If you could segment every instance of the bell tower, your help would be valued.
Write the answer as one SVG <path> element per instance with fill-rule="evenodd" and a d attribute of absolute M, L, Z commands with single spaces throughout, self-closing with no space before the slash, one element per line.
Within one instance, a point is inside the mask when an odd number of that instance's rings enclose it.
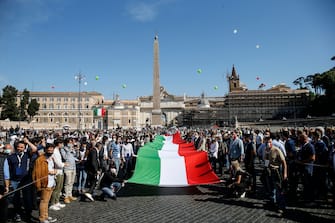
<path fill-rule="evenodd" d="M 240 85 L 240 81 L 239 76 L 236 71 L 234 65 L 233 66 L 231 75 L 227 75 L 227 79 L 229 83 L 229 92 L 238 91 L 242 91 L 243 89 Z"/>

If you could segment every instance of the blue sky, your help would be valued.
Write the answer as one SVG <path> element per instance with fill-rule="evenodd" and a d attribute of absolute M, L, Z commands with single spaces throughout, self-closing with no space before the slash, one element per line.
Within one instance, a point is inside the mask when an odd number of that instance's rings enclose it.
<path fill-rule="evenodd" d="M 160 48 L 160 82 L 169 93 L 176 95 L 200 96 L 203 91 L 206 96 L 224 96 L 228 91 L 226 76 L 234 64 L 242 82 L 250 89 L 257 89 L 261 83 L 267 84 L 265 89 L 280 83 L 284 83 L 293 88 L 297 88 L 291 83 L 298 77 L 325 71 L 334 66 L 334 62 L 329 59 L 335 55 L 335 1 L 330 0 L 165 0 L 0 0 L 0 86 L 13 85 L 19 90 L 26 88 L 31 91 L 78 91 L 78 81 L 73 77 L 80 72 L 85 76 L 87 84 L 80 88 L 85 91 L 97 91 L 102 93 L 106 99 L 112 99 L 114 94 L 119 94 L 121 99 L 135 99 L 139 96 L 152 96 L 153 60 L 153 37 L 158 32 Z M 202 70 L 201 74 L 197 73 L 198 68 Z"/>

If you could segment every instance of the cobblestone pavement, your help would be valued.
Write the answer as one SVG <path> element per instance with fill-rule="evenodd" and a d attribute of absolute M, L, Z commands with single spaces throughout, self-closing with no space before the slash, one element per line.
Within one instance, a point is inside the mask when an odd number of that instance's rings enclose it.
<path fill-rule="evenodd" d="M 70 204 L 64 209 L 60 211 L 49 211 L 50 216 L 57 218 L 59 222 L 147 222 L 226 222 L 335 222 L 335 210 L 330 205 L 320 204 L 316 207 L 312 208 L 296 207 L 288 207 L 286 213 L 282 216 L 272 209 L 263 199 L 251 198 L 226 198 L 220 194 L 222 187 L 214 185 L 179 188 L 158 188 L 140 185 L 134 185 L 128 184 L 120 193 L 119 197 L 115 200 L 108 199 L 107 202 L 98 201 L 92 202 L 88 202 L 76 201 Z"/>
<path fill-rule="evenodd" d="M 292 204 L 289 203 L 286 211 L 281 216 L 276 210 L 270 206 L 262 196 L 262 191 L 253 196 L 250 195 L 244 198 L 229 198 L 224 194 L 225 186 L 222 184 L 175 188 L 162 188 L 150 186 L 131 184 L 128 184 L 119 192 L 117 200 L 97 201 L 91 202 L 87 200 L 84 201 L 79 199 L 69 204 L 63 209 L 59 211 L 49 211 L 49 215 L 57 218 L 59 222 L 138 222 L 136 223 L 144 222 L 148 223 L 153 222 L 212 222 L 210 223 L 219 222 L 280 222 L 335 222 L 335 209 L 331 206 L 330 202 L 321 201 L 316 203 L 315 207 L 304 207 L 303 203 L 297 201 Z M 34 211 L 33 216 L 38 217 L 38 211 Z M 261 190 L 260 184 L 257 190 Z"/>

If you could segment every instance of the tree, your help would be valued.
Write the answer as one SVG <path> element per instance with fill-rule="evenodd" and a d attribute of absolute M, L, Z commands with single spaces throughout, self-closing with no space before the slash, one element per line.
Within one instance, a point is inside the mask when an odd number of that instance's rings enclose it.
<path fill-rule="evenodd" d="M 3 88 L 2 105 L 1 119 L 7 119 L 7 118 L 13 121 L 17 121 L 19 117 L 19 111 L 18 111 L 16 102 L 17 92 L 18 92 L 16 88 L 12 86 L 8 85 L 4 88 Z"/>
<path fill-rule="evenodd" d="M 314 81 L 314 79 L 315 75 L 308 75 L 304 80 L 305 85 L 311 87 L 308 89 L 310 90 L 310 88 L 313 88 L 315 89 L 313 85 Z"/>
<path fill-rule="evenodd" d="M 322 86 L 325 91 L 325 95 L 330 98 L 334 98 L 335 94 L 335 69 L 331 69 L 323 73 L 322 74 Z"/>
<path fill-rule="evenodd" d="M 307 76 L 305 80 L 312 80 L 312 86 L 314 87 L 316 95 L 315 96 L 314 100 L 312 102 L 312 107 L 311 113 L 315 115 L 328 115 L 334 113 L 335 111 L 332 105 L 335 103 L 335 67 L 329 70 L 322 73 L 321 74 L 317 73 L 316 74 Z M 334 56 L 331 60 L 335 60 Z"/>
<path fill-rule="evenodd" d="M 36 115 L 39 109 L 39 105 L 40 105 L 37 101 L 36 99 L 32 99 L 29 104 L 28 107 L 27 112 L 29 116 L 30 120 Z"/>
<path fill-rule="evenodd" d="M 26 112 L 29 101 L 30 93 L 27 89 L 24 89 L 24 90 L 20 96 L 20 100 L 19 115 L 19 119 L 20 121 L 27 120 L 27 117 Z"/>
<path fill-rule="evenodd" d="M 300 77 L 298 78 L 294 81 L 293 82 L 294 85 L 299 85 L 299 89 L 303 89 L 303 85 L 305 78 L 304 77 Z"/>

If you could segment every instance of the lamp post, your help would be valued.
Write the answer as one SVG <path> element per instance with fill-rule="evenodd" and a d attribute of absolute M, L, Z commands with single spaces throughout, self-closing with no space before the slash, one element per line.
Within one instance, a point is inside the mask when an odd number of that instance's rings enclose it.
<path fill-rule="evenodd" d="M 79 81 L 78 82 L 78 130 L 81 130 L 81 86 L 82 80 L 83 82 L 86 78 L 85 75 L 84 75 L 80 73 L 76 75 L 75 76 L 75 80 Z M 86 82 L 85 83 L 86 85 Z"/>

